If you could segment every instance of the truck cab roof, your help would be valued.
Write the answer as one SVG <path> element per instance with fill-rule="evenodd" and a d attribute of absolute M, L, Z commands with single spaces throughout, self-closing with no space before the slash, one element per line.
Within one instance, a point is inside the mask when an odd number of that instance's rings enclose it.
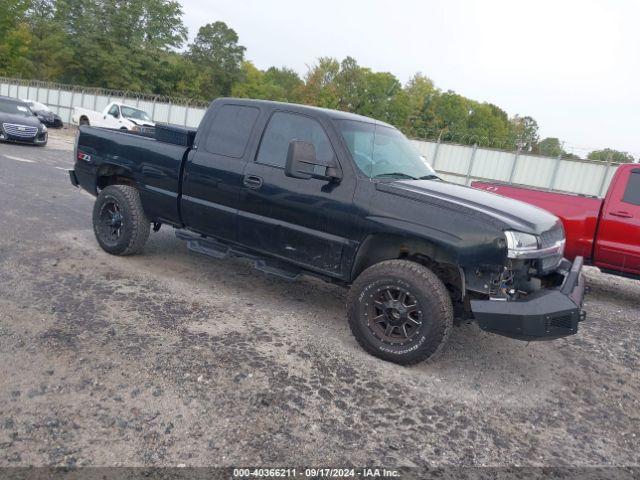
<path fill-rule="evenodd" d="M 264 106 L 276 109 L 285 109 L 292 112 L 310 114 L 314 116 L 323 116 L 326 118 L 334 120 L 348 120 L 384 126 L 395 129 L 395 127 L 387 123 L 364 116 L 348 112 L 319 107 L 284 102 L 228 97 L 222 97 L 212 101 L 211 108 L 214 104 L 221 103 L 232 103 L 242 105 L 249 105 Z"/>

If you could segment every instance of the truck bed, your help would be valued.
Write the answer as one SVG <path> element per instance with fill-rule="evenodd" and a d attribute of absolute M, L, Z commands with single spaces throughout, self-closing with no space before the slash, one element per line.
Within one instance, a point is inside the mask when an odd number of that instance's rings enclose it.
<path fill-rule="evenodd" d="M 76 176 L 81 186 L 97 196 L 97 189 L 105 186 L 100 184 L 102 177 L 107 178 L 120 172 L 128 178 L 132 178 L 139 189 L 145 208 L 150 217 L 159 217 L 163 222 L 174 225 L 181 224 L 178 203 L 178 197 L 180 190 L 181 168 L 184 159 L 189 150 L 188 146 L 174 144 L 141 135 L 97 127 L 80 127 L 78 159 L 83 160 L 76 168 Z"/>
<path fill-rule="evenodd" d="M 567 240 L 565 256 L 571 260 L 578 256 L 582 256 L 586 259 L 593 258 L 594 241 L 600 213 L 603 203 L 602 199 L 573 194 L 544 191 L 537 189 L 496 183 L 476 181 L 472 183 L 473 187 L 525 202 L 549 211 L 559 217 L 563 223 L 566 232 Z"/>

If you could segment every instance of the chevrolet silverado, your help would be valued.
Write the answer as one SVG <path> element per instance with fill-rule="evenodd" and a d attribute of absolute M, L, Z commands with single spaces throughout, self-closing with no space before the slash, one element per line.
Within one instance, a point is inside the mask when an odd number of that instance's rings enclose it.
<path fill-rule="evenodd" d="M 483 330 L 523 340 L 552 339 L 574 334 L 585 314 L 581 307 L 585 288 L 581 257 L 571 262 L 563 258 L 565 239 L 562 223 L 550 213 L 515 200 L 443 181 L 395 127 L 360 115 L 306 106 L 244 99 L 217 99 L 212 103 L 197 130 L 157 125 L 154 139 L 131 133 L 81 126 L 69 180 L 97 197 L 93 209 L 93 229 L 99 245 L 109 254 L 126 255 L 141 252 L 150 232 L 163 224 L 173 227 L 192 251 L 218 258 L 234 255 L 250 259 L 258 270 L 292 280 L 302 274 L 314 275 L 348 288 L 347 312 L 350 329 L 364 350 L 385 360 L 407 364 L 435 358 L 449 337 L 455 318 L 475 319 Z"/>

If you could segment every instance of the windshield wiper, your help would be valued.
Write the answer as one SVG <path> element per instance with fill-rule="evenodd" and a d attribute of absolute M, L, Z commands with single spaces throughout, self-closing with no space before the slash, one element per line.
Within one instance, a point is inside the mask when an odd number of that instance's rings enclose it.
<path fill-rule="evenodd" d="M 425 176 L 419 177 L 420 180 L 424 180 L 441 179 L 436 175 L 430 174 Z"/>
<path fill-rule="evenodd" d="M 417 180 L 417 178 L 401 172 L 394 172 L 390 173 L 385 173 L 377 175 L 372 178 L 390 178 L 397 177 L 415 180 Z"/>

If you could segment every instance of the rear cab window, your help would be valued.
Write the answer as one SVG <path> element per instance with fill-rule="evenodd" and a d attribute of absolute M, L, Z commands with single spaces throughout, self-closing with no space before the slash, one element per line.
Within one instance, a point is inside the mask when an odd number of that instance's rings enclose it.
<path fill-rule="evenodd" d="M 624 193 L 622 201 L 633 205 L 640 206 L 640 169 L 636 170 L 632 170 Z"/>
<path fill-rule="evenodd" d="M 243 157 L 253 129 L 260 112 L 259 108 L 248 106 L 227 104 L 220 107 L 217 112 L 214 118 L 205 142 L 204 148 L 207 152 L 218 155 L 235 158 L 241 158 Z"/>

